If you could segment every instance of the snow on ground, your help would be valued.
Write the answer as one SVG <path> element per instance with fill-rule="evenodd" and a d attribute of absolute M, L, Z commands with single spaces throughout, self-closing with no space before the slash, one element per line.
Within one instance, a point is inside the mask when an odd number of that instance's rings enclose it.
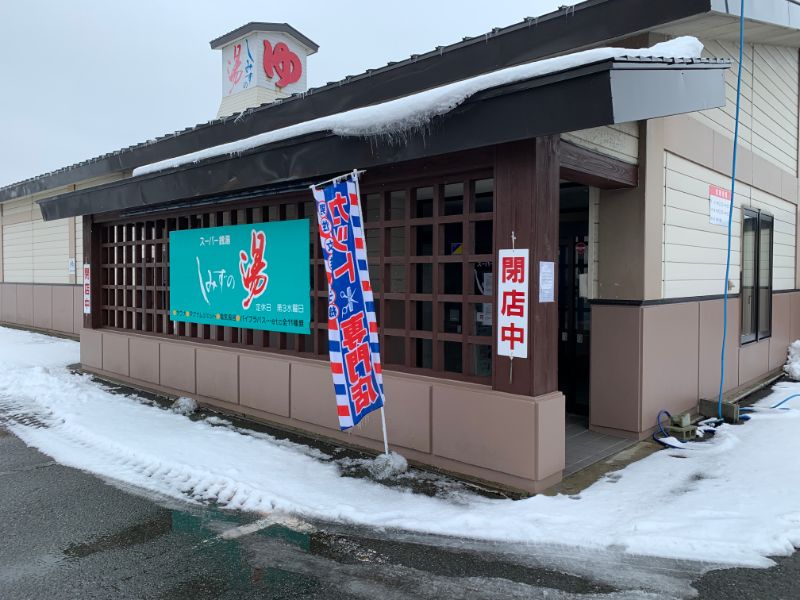
<path fill-rule="evenodd" d="M 790 378 L 796 381 L 800 381 L 800 340 L 797 340 L 790 345 L 788 351 L 788 356 L 786 364 L 784 366 L 784 370 Z"/>
<path fill-rule="evenodd" d="M 770 566 L 769 556 L 790 554 L 800 542 L 800 461 L 792 459 L 800 450 L 800 398 L 786 404 L 789 410 L 769 410 L 769 406 L 800 389 L 800 384 L 780 383 L 770 397 L 761 402 L 747 425 L 721 427 L 711 441 L 693 444 L 687 450 L 664 450 L 606 477 L 577 496 L 539 496 L 520 501 L 499 500 L 464 494 L 453 500 L 429 497 L 367 480 L 341 476 L 339 468 L 317 450 L 261 434 L 247 434 L 219 425 L 225 421 L 200 422 L 130 397 L 110 393 L 88 377 L 70 374 L 64 366 L 79 360 L 77 343 L 31 333 L 0 328 L 0 422 L 28 443 L 62 463 L 164 495 L 196 501 L 214 501 L 233 509 L 286 513 L 308 519 L 514 543 L 558 544 L 592 550 L 612 549 L 638 554 L 752 566 Z"/>
<path fill-rule="evenodd" d="M 215 157 L 240 153 L 261 146 L 309 134 L 329 131 L 337 135 L 361 137 L 383 135 L 393 137 L 408 131 L 426 127 L 434 117 L 446 114 L 480 91 L 609 59 L 631 56 L 650 58 L 691 59 L 700 57 L 704 46 L 694 37 L 681 37 L 640 49 L 620 48 L 597 48 L 507 68 L 441 86 L 393 100 L 315 119 L 191 153 L 142 166 L 133 170 L 133 176 L 139 176 Z"/>

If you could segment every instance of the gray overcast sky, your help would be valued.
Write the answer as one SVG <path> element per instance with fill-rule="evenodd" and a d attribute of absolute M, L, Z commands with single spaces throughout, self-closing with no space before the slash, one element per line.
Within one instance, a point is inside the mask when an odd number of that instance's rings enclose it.
<path fill-rule="evenodd" d="M 220 101 L 220 52 L 211 50 L 207 42 L 249 21 L 287 22 L 320 45 L 320 51 L 309 59 L 308 76 L 311 87 L 443 45 L 533 16 L 543 14 L 575 0 L 465 0 L 459 1 L 405 0 L 401 3 L 376 0 L 305 1 L 223 0 L 71 0 L 67 3 L 54 0 L 0 0 L 0 38 L 3 48 L 0 63 L 0 187 L 36 175 L 214 118 Z"/>

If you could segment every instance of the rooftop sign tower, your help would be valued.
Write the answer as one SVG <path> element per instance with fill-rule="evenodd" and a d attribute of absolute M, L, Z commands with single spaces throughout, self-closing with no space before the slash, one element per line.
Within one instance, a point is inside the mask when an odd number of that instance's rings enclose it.
<path fill-rule="evenodd" d="M 224 117 L 300 92 L 307 90 L 306 68 L 307 57 L 318 50 L 318 45 L 288 24 L 280 23 L 251 22 L 210 42 L 211 48 L 222 50 L 222 99 L 217 116 Z"/>

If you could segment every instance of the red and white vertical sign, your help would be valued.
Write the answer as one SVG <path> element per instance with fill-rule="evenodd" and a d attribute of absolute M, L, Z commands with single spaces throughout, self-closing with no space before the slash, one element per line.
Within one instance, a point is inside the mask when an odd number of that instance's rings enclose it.
<path fill-rule="evenodd" d="M 731 198 L 731 191 L 714 185 L 709 185 L 709 223 L 715 225 L 720 225 L 727 226 L 729 217 Z"/>
<path fill-rule="evenodd" d="M 500 272 L 498 287 L 497 350 L 498 355 L 520 358 L 527 358 L 528 351 L 529 289 L 529 249 L 500 249 L 499 254 Z"/>
<path fill-rule="evenodd" d="M 91 314 L 91 284 L 90 280 L 91 274 L 90 264 L 83 264 L 83 314 Z"/>

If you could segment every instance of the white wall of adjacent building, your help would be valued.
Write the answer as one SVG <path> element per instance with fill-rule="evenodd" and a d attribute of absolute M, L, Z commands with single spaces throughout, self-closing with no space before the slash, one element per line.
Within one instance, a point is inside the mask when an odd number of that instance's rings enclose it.
<path fill-rule="evenodd" d="M 731 178 L 708 164 L 702 164 L 668 150 L 664 154 L 662 298 L 679 298 L 722 294 L 724 289 L 727 228 L 709 223 L 709 184 L 730 190 Z M 739 149 L 770 163 L 783 180 L 797 180 L 798 169 L 798 49 L 748 43 L 744 49 Z M 730 292 L 739 293 L 741 260 L 740 247 L 742 207 L 761 209 L 774 216 L 773 290 L 796 289 L 796 256 L 798 208 L 796 183 L 793 192 L 779 195 L 757 186 L 755 174 L 749 183 L 737 178 L 733 217 Z M 733 64 L 726 74 L 727 106 L 691 114 L 698 126 L 707 127 L 731 140 L 734 136 L 738 44 L 732 42 L 705 40 L 705 55 L 730 59 Z"/>
<path fill-rule="evenodd" d="M 666 151 L 664 160 L 665 180 L 663 278 L 663 297 L 672 298 L 722 294 L 724 288 L 727 239 L 727 227 L 709 223 L 709 184 L 730 189 L 730 179 L 724 175 Z M 763 209 L 774 216 L 773 275 L 773 289 L 778 290 L 795 289 L 795 257 L 797 205 L 751 186 L 737 182 L 734 206 L 731 250 L 731 293 L 739 293 L 741 208 L 746 207 Z"/>
<path fill-rule="evenodd" d="M 798 158 L 798 49 L 794 48 L 756 44 L 745 44 L 743 51 L 742 78 L 742 96 L 740 120 L 740 146 L 749 149 L 791 173 L 797 176 Z M 726 106 L 697 113 L 695 117 L 701 122 L 733 138 L 735 119 L 735 107 L 739 43 L 704 39 L 704 56 L 729 59 L 733 62 L 726 74 Z"/>
<path fill-rule="evenodd" d="M 680 138 L 679 143 L 650 158 L 663 166 L 663 183 L 647 191 L 648 201 L 662 207 L 660 222 L 661 236 L 646 240 L 646 244 L 660 244 L 661 298 L 684 298 L 721 295 L 724 291 L 727 228 L 709 223 L 709 185 L 730 189 L 730 150 L 734 134 L 738 44 L 726 41 L 704 40 L 704 56 L 730 59 L 733 63 L 726 73 L 726 106 L 683 116 L 684 126 L 670 132 L 671 139 Z M 739 293 L 741 260 L 739 247 L 742 207 L 759 208 L 774 216 L 773 290 L 795 290 L 797 278 L 798 166 L 800 158 L 798 95 L 800 61 L 797 48 L 758 44 L 746 44 L 744 51 L 739 141 L 741 169 L 737 178 L 731 256 L 730 293 Z M 639 123 L 625 123 L 562 134 L 560 139 L 631 164 L 640 164 Z M 602 201 L 594 197 L 590 203 L 590 252 L 593 297 L 597 297 L 598 274 L 603 272 L 603 265 L 597 262 Z M 693 146 L 716 135 L 728 140 L 727 147 L 699 151 Z M 765 162 L 771 167 L 769 177 L 777 177 L 777 185 L 764 185 L 764 175 L 756 172 Z M 676 120 L 664 119 L 664 128 L 676 127 Z M 787 190 L 787 182 L 794 182 L 794 190 Z M 749 175 L 743 175 L 748 166 L 752 167 Z"/>
<path fill-rule="evenodd" d="M 0 204 L 0 278 L 0 282 L 16 283 L 69 284 L 82 284 L 83 243 L 82 238 L 82 217 L 77 217 L 44 222 L 37 201 L 71 191 L 89 188 L 118 180 L 130 173 L 118 173 L 50 190 Z M 70 258 L 74 258 L 76 272 L 70 273 Z"/>
<path fill-rule="evenodd" d="M 3 281 L 17 283 L 50 283 L 65 284 L 81 282 L 79 265 L 82 258 L 81 227 L 81 219 L 64 219 L 47 222 L 43 221 L 39 206 L 30 198 L 3 203 L 2 207 L 2 233 Z M 75 273 L 70 273 L 69 264 L 70 258 L 74 258 L 76 266 Z"/>

